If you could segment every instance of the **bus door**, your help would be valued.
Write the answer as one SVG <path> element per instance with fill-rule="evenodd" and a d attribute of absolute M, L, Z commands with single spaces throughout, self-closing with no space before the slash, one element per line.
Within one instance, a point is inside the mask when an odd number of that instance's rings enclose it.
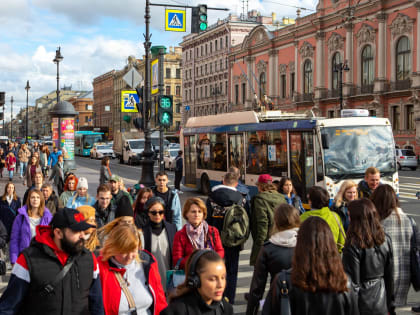
<path fill-rule="evenodd" d="M 196 154 L 195 139 L 195 135 L 191 135 L 193 136 L 184 136 L 184 170 L 185 176 L 184 180 L 186 185 L 196 185 Z"/>
<path fill-rule="evenodd" d="M 240 171 L 241 176 L 241 180 L 244 184 L 245 174 L 245 165 L 244 148 L 245 150 L 244 143 L 244 134 L 228 134 L 228 162 L 229 167 L 237 167 Z"/>
<path fill-rule="evenodd" d="M 314 152 L 314 136 L 313 131 L 296 131 L 292 132 L 289 132 L 289 143 L 290 175 L 292 181 L 298 195 L 302 200 L 303 202 L 307 203 L 307 193 L 310 187 L 311 187 L 315 184 Z"/>

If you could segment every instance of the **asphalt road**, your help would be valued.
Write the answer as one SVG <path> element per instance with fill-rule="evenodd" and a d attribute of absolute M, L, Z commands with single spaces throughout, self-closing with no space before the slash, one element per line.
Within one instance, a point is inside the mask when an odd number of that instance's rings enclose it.
<path fill-rule="evenodd" d="M 402 209 L 416 220 L 417 224 L 420 224 L 420 201 L 416 197 L 416 192 L 420 190 L 420 170 L 414 171 L 404 169 L 399 172 L 400 184 L 400 204 Z M 245 314 L 246 308 L 246 302 L 243 294 L 248 293 L 253 272 L 253 268 L 249 266 L 249 259 L 252 240 L 250 239 L 245 245 L 245 249 L 241 252 L 239 265 L 238 282 L 236 302 L 234 308 L 235 314 Z M 87 158 L 76 157 L 76 162 L 78 166 L 77 174 L 87 173 L 89 182 L 89 189 L 90 193 L 94 194 L 99 180 L 100 161 Z M 137 166 L 121 165 L 117 159 L 111 161 L 110 169 L 112 173 L 123 177 L 127 186 L 133 185 L 140 179 L 141 173 L 141 167 Z M 409 292 L 409 306 L 398 310 L 398 314 L 411 314 L 410 310 L 411 306 L 420 303 L 420 295 L 412 290 Z M 180 196 L 182 205 L 188 197 L 196 196 L 205 199 L 205 196 L 195 191 L 181 187 L 184 192 Z M 173 185 L 174 176 L 173 172 L 167 171 L 170 181 L 169 185 Z M 158 170 L 157 162 L 154 168 L 155 172 Z"/>

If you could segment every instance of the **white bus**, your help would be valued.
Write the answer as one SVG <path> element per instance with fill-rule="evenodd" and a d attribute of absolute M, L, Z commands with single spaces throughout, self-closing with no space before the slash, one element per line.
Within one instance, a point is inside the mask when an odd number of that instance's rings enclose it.
<path fill-rule="evenodd" d="M 306 202 L 307 190 L 314 185 L 322 186 L 329 192 L 331 200 L 335 196 L 342 182 L 348 179 L 358 182 L 363 179 L 365 170 L 372 165 L 381 171 L 381 182 L 389 184 L 399 193 L 394 140 L 389 119 L 372 117 L 353 117 L 326 119 L 273 111 L 258 113 L 250 111 L 223 114 L 190 118 L 181 134 L 181 146 L 184 150 L 184 180 L 186 185 L 197 187 L 206 195 L 212 186 L 220 183 L 222 177 L 230 166 L 238 167 L 241 172 L 241 180 L 251 189 L 251 193 L 256 193 L 256 182 L 260 174 L 269 173 L 276 181 L 286 176 L 291 178 L 298 195 Z"/>

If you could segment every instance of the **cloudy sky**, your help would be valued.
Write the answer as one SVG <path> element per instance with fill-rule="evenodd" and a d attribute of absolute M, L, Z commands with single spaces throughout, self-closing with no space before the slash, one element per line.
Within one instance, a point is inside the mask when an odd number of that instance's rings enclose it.
<path fill-rule="evenodd" d="M 61 52 L 64 58 L 60 65 L 60 85 L 72 85 L 73 89 L 91 90 L 93 78 L 113 69 L 120 69 L 126 64 L 127 56 L 132 55 L 140 58 L 144 53 L 143 45 L 145 29 L 144 20 L 145 0 L 0 0 L 0 91 L 6 91 L 6 117 L 10 118 L 10 96 L 14 98 L 14 113 L 18 113 L 18 107 L 26 106 L 26 81 L 30 80 L 29 103 L 34 104 L 35 99 L 56 89 L 56 67 L 53 61 L 57 47 L 61 45 Z M 248 0 L 249 10 L 256 9 L 266 16 L 275 11 L 278 19 L 284 16 L 295 17 L 297 9 L 279 4 L 281 3 L 312 9 L 316 6 L 317 0 Z M 187 10 L 187 33 L 164 32 L 164 7 L 151 7 L 152 18 L 151 23 L 152 45 L 174 46 L 179 44 L 184 36 L 189 33 L 190 9 Z M 212 7 L 226 7 L 231 11 L 209 11 L 209 24 L 216 23 L 218 18 L 225 18 L 229 14 L 240 14 L 242 10 L 242 0 L 235 0 L 153 0 L 151 2 L 193 6 L 202 3 Z M 304 16 L 312 11 L 303 11 Z"/>

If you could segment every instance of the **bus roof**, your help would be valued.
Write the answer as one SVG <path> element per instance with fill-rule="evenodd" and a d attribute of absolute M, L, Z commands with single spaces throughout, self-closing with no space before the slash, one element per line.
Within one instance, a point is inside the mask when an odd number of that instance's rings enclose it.
<path fill-rule="evenodd" d="M 101 135 L 105 134 L 103 132 L 89 131 L 76 131 L 75 134 L 78 135 Z"/>
<path fill-rule="evenodd" d="M 235 124 L 239 124 L 258 123 L 259 121 L 258 117 L 256 112 L 252 111 L 244 111 L 242 112 L 235 112 L 216 115 L 210 115 L 206 116 L 194 117 L 189 118 L 186 124 L 185 128 L 192 128 L 212 126 L 220 126 L 232 124 L 233 121 Z"/>
<path fill-rule="evenodd" d="M 368 117 L 349 117 L 347 118 L 341 118 L 321 119 L 317 120 L 317 125 L 326 127 L 343 126 L 356 126 L 379 125 L 390 125 L 390 121 L 386 118 Z"/>

